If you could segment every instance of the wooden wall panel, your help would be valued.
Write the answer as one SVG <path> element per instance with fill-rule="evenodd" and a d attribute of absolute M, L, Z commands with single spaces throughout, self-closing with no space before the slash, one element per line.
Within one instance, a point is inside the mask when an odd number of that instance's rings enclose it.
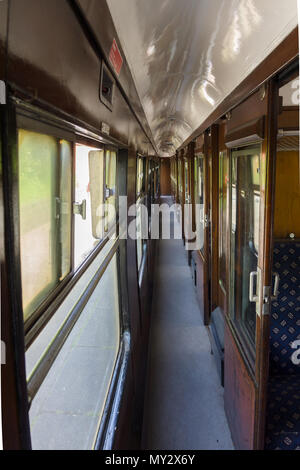
<path fill-rule="evenodd" d="M 162 196 L 166 196 L 171 195 L 171 175 L 170 164 L 170 160 L 165 158 L 161 160 L 161 173 L 160 178 L 161 190 L 161 194 Z"/>
<path fill-rule="evenodd" d="M 203 317 L 205 324 L 207 324 L 208 320 L 207 316 L 209 312 L 208 311 L 208 289 L 209 283 L 207 278 L 204 259 L 202 255 L 199 251 L 193 251 L 192 257 L 196 265 L 196 294 L 201 313 Z"/>
<path fill-rule="evenodd" d="M 277 152 L 276 173 L 275 207 L 274 224 L 274 238 L 286 238 L 291 233 L 295 233 L 296 237 L 300 239 L 300 192 L 299 188 L 300 176 L 299 153 L 296 151 L 291 151 L 287 152 Z"/>
<path fill-rule="evenodd" d="M 225 332 L 225 409 L 235 447 L 240 450 L 252 450 L 254 445 L 254 429 L 255 407 L 255 397 L 256 393 L 254 384 L 245 366 L 242 358 L 237 348 L 228 325 L 226 325 Z"/>

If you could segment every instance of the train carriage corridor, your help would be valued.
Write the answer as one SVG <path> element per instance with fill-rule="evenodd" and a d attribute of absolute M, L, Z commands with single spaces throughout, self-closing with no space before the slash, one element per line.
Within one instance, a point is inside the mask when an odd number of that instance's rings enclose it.
<path fill-rule="evenodd" d="M 165 456 L 181 455 L 187 464 L 196 464 L 197 450 L 300 450 L 300 125 L 299 36 L 300 0 L 88 0 L 0 0 L 0 289 L 1 305 L 0 450 L 92 450 L 113 452 L 112 465 L 121 451 L 149 455 L 148 461 L 125 457 L 125 463 L 166 463 Z M 106 459 L 106 452 L 96 452 L 97 459 Z M 189 450 L 196 458 L 188 462 Z"/>
<path fill-rule="evenodd" d="M 234 449 L 224 410 L 223 391 L 212 354 L 208 329 L 204 325 L 197 301 L 191 270 L 187 262 L 187 253 L 181 239 L 161 240 L 158 243 L 154 285 L 152 312 L 152 324 L 150 332 L 147 382 L 145 404 L 143 439 L 142 447 L 149 450 L 164 449 L 184 449 L 228 450 Z M 173 205 L 172 197 L 162 199 L 161 203 Z M 171 224 L 178 224 L 176 216 L 171 218 Z M 171 233 L 176 231 L 171 229 Z"/>

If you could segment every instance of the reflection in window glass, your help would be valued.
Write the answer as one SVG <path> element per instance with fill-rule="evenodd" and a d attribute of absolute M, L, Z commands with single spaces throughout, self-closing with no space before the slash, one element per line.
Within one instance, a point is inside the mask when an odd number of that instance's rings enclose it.
<path fill-rule="evenodd" d="M 242 335 L 246 339 L 254 346 L 255 342 L 256 324 L 256 303 L 249 301 L 249 288 L 250 272 L 257 272 L 259 239 L 260 191 L 260 161 L 261 145 L 254 145 L 232 152 L 231 161 L 232 168 L 231 175 L 231 287 L 231 314 L 234 321 Z"/>
<path fill-rule="evenodd" d="M 178 161 L 178 183 L 179 193 L 179 197 L 182 198 L 183 189 L 182 176 L 182 161 L 180 158 Z"/>
<path fill-rule="evenodd" d="M 137 195 L 139 195 L 145 192 L 146 169 L 146 159 L 141 157 L 138 157 L 137 162 Z"/>
<path fill-rule="evenodd" d="M 18 140 L 19 174 L 20 230 L 22 290 L 24 317 L 26 321 L 49 294 L 70 271 L 71 229 L 71 144 L 67 142 L 50 136 L 19 129 Z"/>
<path fill-rule="evenodd" d="M 115 254 L 88 301 L 78 320 L 59 353 L 42 385 L 33 400 L 29 415 L 30 419 L 32 444 L 34 450 L 83 450 L 92 449 L 99 426 L 111 381 L 120 344 L 119 300 L 118 291 L 117 256 Z"/>
<path fill-rule="evenodd" d="M 106 180 L 106 206 L 105 210 L 106 218 L 105 227 L 105 231 L 108 232 L 114 223 L 116 218 L 116 157 L 116 153 L 112 151 L 106 151 L 106 164 L 105 168 Z"/>
<path fill-rule="evenodd" d="M 147 205 L 147 197 L 145 196 L 146 186 L 147 159 L 138 156 L 137 163 L 137 176 L 136 174 L 137 181 L 136 185 L 137 189 L 136 214 L 136 223 L 137 257 L 138 270 L 140 270 L 142 262 L 144 252 L 146 249 L 147 240 L 148 236 L 148 225 L 149 221 L 146 209 Z M 155 170 L 153 167 L 152 170 L 149 177 L 148 184 L 155 186 Z M 148 168 L 151 168 L 152 162 L 151 161 Z M 153 194 L 155 190 L 153 186 Z M 156 164 L 153 161 L 153 166 Z"/>
<path fill-rule="evenodd" d="M 200 154 L 195 157 L 194 163 L 195 167 L 194 169 L 195 173 L 195 192 L 196 214 L 196 227 L 198 239 L 202 250 L 204 249 L 204 236 L 205 226 L 204 203 L 204 154 Z"/>
<path fill-rule="evenodd" d="M 227 211 L 227 192 L 229 177 L 229 160 L 227 156 L 227 152 L 225 151 L 220 153 L 219 160 L 219 223 L 220 227 L 219 232 L 220 232 L 219 241 L 219 265 L 220 281 L 223 287 L 227 286 L 226 285 L 226 257 L 227 235 L 226 219 Z"/>
<path fill-rule="evenodd" d="M 83 210 L 85 204 L 86 207 L 86 218 L 79 214 L 75 214 L 75 249 L 74 258 L 75 268 L 77 268 L 89 255 L 99 242 L 99 240 L 96 236 L 95 229 L 93 231 L 91 198 L 90 169 L 90 153 L 94 156 L 96 151 L 101 156 L 100 163 L 99 173 L 104 174 L 104 162 L 103 158 L 104 152 L 102 149 L 98 149 L 78 144 L 76 145 L 75 164 L 75 196 L 76 204 Z M 103 203 L 100 199 L 99 204 Z"/>
<path fill-rule="evenodd" d="M 189 195 L 188 192 L 188 174 L 189 176 L 188 167 L 188 162 L 185 162 L 185 197 L 187 202 L 187 200 Z"/>

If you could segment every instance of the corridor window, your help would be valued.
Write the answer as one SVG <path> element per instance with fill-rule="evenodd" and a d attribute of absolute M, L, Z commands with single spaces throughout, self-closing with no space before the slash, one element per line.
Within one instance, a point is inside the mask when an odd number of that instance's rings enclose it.
<path fill-rule="evenodd" d="M 117 166 L 116 152 L 112 151 L 106 151 L 105 176 L 106 184 L 105 207 L 105 218 L 106 216 L 105 225 L 105 232 L 109 232 L 116 220 L 116 164 Z"/>
<path fill-rule="evenodd" d="M 142 263 L 143 256 L 147 245 L 148 229 L 147 225 L 149 221 L 146 208 L 147 202 L 145 193 L 146 189 L 146 177 L 147 159 L 138 156 L 137 165 L 137 184 L 136 182 L 137 190 L 136 213 L 136 229 L 137 251 L 137 262 L 138 270 L 140 270 Z"/>
<path fill-rule="evenodd" d="M 260 216 L 260 163 L 261 145 L 254 145 L 245 148 L 232 151 L 231 160 L 231 183 L 230 187 L 231 205 L 231 269 L 230 280 L 231 284 L 230 301 L 231 308 L 230 309 L 232 319 L 241 336 L 250 346 L 254 347 L 256 330 L 256 303 L 249 301 L 250 294 L 249 289 L 251 274 L 257 272 L 259 244 Z"/>
<path fill-rule="evenodd" d="M 200 154 L 195 157 L 194 161 L 195 183 L 195 195 L 196 213 L 195 211 L 196 219 L 196 225 L 197 235 L 200 245 L 201 252 L 204 248 L 205 219 L 204 210 L 204 154 Z"/>
<path fill-rule="evenodd" d="M 88 450 L 94 448 L 96 438 L 103 415 L 120 346 L 120 314 L 117 252 L 107 266 L 102 276 L 94 286 L 90 296 L 72 330 L 66 338 L 48 373 L 33 399 L 29 412 L 32 446 L 33 450 Z M 105 258 L 101 251 L 94 263 L 84 274 L 80 283 L 76 284 L 47 326 L 26 353 L 27 369 L 34 374 L 40 358 L 47 353 L 47 348 L 51 348 L 60 327 L 64 324 L 66 314 L 70 314 L 70 306 L 74 306 L 86 291 Z"/>
<path fill-rule="evenodd" d="M 180 158 L 178 161 L 178 181 L 179 197 L 182 198 L 183 189 L 182 174 L 182 161 Z"/>
<path fill-rule="evenodd" d="M 75 247 L 74 260 L 75 268 L 79 267 L 95 248 L 103 236 L 102 226 L 103 222 L 103 188 L 104 162 L 104 150 L 79 144 L 77 143 L 75 153 L 75 203 L 73 208 L 75 215 Z M 91 188 L 95 189 L 98 184 L 99 190 L 91 196 Z M 92 217 L 96 211 L 96 216 Z"/>
<path fill-rule="evenodd" d="M 229 168 L 229 160 L 226 151 L 220 153 L 219 160 L 219 223 L 220 227 L 219 244 L 219 279 L 222 286 L 224 289 L 226 286 L 226 270 L 227 236 L 227 228 L 226 224 L 227 220 L 228 194 Z"/>
<path fill-rule="evenodd" d="M 20 230 L 21 272 L 24 319 L 26 321 L 53 290 L 67 275 L 71 269 L 71 171 L 72 147 L 69 142 L 47 135 L 20 129 L 18 134 L 19 184 Z"/>
<path fill-rule="evenodd" d="M 146 188 L 146 159 L 141 157 L 138 157 L 137 164 L 137 191 L 136 191 L 138 196 L 144 193 Z"/>

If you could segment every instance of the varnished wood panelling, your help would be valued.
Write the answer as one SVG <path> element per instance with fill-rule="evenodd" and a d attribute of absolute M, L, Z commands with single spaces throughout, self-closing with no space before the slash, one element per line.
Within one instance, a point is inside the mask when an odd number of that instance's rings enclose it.
<path fill-rule="evenodd" d="M 288 109 L 283 107 L 283 111 L 279 114 L 278 119 L 278 129 L 291 130 L 299 130 L 299 108 L 297 107 L 292 107 Z"/>
<path fill-rule="evenodd" d="M 239 129 L 241 129 L 246 126 L 247 126 L 249 122 L 251 126 L 253 122 L 255 130 L 258 124 L 261 117 L 267 114 L 268 104 L 267 98 L 262 99 L 262 95 L 260 90 L 252 95 L 247 99 L 239 106 L 232 111 L 231 118 L 227 122 L 227 135 L 235 132 Z"/>
<path fill-rule="evenodd" d="M 255 406 L 255 397 L 256 391 L 253 383 L 244 364 L 243 360 L 236 346 L 229 327 L 226 324 L 225 331 L 225 393 L 224 397 L 225 403 L 225 409 L 232 435 L 233 441 L 237 449 L 242 450 L 252 450 L 254 443 L 254 428 Z"/>
<path fill-rule="evenodd" d="M 218 138 L 219 129 L 217 125 L 213 125 L 211 131 L 211 182 L 210 189 L 211 193 L 210 197 L 211 215 L 211 313 L 218 305 L 219 274 L 218 266 L 219 250 L 219 200 L 218 196 L 219 192 L 219 161 Z"/>
<path fill-rule="evenodd" d="M 196 294 L 201 314 L 202 314 L 204 322 L 207 323 L 208 301 L 209 295 L 209 291 L 208 287 L 209 285 L 209 281 L 207 277 L 207 273 L 204 259 L 202 255 L 199 251 L 194 251 L 192 256 L 196 265 Z"/>
<path fill-rule="evenodd" d="M 274 234 L 275 238 L 284 238 L 288 237 L 290 233 L 294 233 L 298 239 L 300 236 L 300 192 L 299 188 L 300 180 L 299 153 L 298 151 L 291 151 L 287 152 L 277 152 L 276 173 L 275 207 Z"/>
<path fill-rule="evenodd" d="M 162 196 L 171 195 L 171 181 L 170 164 L 170 160 L 165 158 L 166 159 L 161 159 L 161 171 L 160 178 L 161 190 L 161 194 Z"/>

